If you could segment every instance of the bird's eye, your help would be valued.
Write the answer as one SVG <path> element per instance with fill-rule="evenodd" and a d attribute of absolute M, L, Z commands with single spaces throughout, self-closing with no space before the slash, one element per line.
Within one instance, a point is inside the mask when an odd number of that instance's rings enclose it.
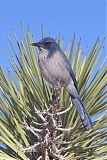
<path fill-rule="evenodd" d="M 46 45 L 49 46 L 50 44 L 50 42 L 46 42 Z"/>

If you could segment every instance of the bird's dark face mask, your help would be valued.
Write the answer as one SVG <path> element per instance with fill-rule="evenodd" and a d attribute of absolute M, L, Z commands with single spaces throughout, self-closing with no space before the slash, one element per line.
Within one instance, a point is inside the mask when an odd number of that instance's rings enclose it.
<path fill-rule="evenodd" d="M 36 43 L 32 43 L 31 45 L 38 47 L 39 51 L 42 52 L 51 52 L 59 49 L 59 47 L 55 41 L 55 40 L 47 38 L 46 38 L 44 39 L 43 39 L 40 41 Z"/>

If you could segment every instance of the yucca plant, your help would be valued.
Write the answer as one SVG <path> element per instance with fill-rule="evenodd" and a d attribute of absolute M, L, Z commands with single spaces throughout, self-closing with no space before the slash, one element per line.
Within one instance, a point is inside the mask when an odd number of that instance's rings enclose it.
<path fill-rule="evenodd" d="M 15 31 L 13 30 L 14 37 L 19 50 L 15 50 L 15 48 L 9 36 L 8 37 L 9 42 L 14 55 L 12 61 L 9 55 L 3 47 L 4 52 L 7 56 L 10 62 L 14 72 L 13 71 L 13 75 L 10 71 L 7 76 L 5 74 L 1 66 L 0 69 L 0 111 L 1 109 L 0 118 L 0 141 L 1 145 L 0 150 L 0 160 L 47 160 L 51 159 L 56 160 L 101 160 L 107 160 L 107 118 L 106 114 L 107 106 L 107 73 L 106 56 L 103 62 L 99 66 L 99 62 L 102 52 L 103 54 L 103 40 L 101 43 L 98 37 L 90 53 L 88 53 L 88 58 L 86 55 L 81 49 L 81 45 L 80 40 L 76 47 L 76 52 L 72 51 L 75 45 L 75 34 L 71 43 L 65 53 L 70 61 L 78 83 L 78 90 L 81 97 L 94 122 L 94 127 L 91 131 L 87 131 L 83 128 L 79 117 L 73 105 L 68 92 L 59 86 L 55 89 L 48 85 L 43 78 L 40 73 L 38 65 L 38 50 L 35 49 L 30 45 L 34 40 L 29 28 L 27 34 L 26 34 L 22 25 L 21 24 L 22 34 L 22 39 L 18 40 Z M 62 46 L 62 41 L 59 36 L 58 41 L 59 45 Z M 43 30 L 41 35 L 44 36 Z M 98 118 L 95 117 L 99 114 Z"/>

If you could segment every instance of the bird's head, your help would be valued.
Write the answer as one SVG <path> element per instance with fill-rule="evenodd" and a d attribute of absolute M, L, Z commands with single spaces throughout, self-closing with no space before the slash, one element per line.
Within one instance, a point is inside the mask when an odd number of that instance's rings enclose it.
<path fill-rule="evenodd" d="M 42 39 L 38 42 L 30 44 L 33 46 L 34 46 L 38 47 L 40 51 L 46 51 L 51 52 L 57 50 L 61 49 L 60 48 L 59 46 L 53 38 L 49 37 L 46 37 Z"/>

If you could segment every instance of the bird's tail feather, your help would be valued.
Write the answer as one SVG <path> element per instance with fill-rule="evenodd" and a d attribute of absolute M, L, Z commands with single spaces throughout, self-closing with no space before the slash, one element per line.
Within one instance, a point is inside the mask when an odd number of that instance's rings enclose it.
<path fill-rule="evenodd" d="M 93 124 L 90 117 L 88 112 L 85 108 L 82 101 L 79 97 L 73 97 L 71 94 L 72 101 L 76 108 L 79 114 L 82 121 L 83 126 L 88 130 L 92 129 L 93 128 Z"/>

